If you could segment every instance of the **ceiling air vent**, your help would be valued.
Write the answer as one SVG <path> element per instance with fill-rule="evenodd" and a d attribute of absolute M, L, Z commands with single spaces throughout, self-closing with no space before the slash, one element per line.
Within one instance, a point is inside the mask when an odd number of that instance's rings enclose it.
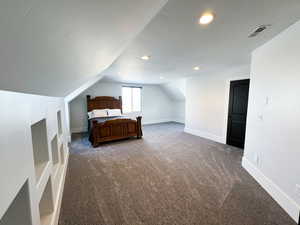
<path fill-rule="evenodd" d="M 255 29 L 248 37 L 251 38 L 256 36 L 265 30 L 270 26 L 272 25 L 261 25 Z"/>

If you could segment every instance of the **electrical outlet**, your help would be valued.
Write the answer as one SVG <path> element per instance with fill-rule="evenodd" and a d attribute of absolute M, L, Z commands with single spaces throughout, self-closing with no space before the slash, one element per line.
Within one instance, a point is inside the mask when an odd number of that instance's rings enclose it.
<path fill-rule="evenodd" d="M 296 193 L 300 198 L 300 184 L 296 184 Z"/>

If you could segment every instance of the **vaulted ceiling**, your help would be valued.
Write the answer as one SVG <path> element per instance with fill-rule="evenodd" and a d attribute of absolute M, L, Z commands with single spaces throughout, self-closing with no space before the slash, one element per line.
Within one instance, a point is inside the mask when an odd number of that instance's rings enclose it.
<path fill-rule="evenodd" d="M 252 50 L 269 40 L 288 26 L 300 19 L 300 0 L 228 0 L 224 1 L 218 0 L 150 0 L 15 0 L 0 0 L 0 89 L 5 90 L 53 96 L 69 96 L 70 100 L 98 80 L 101 76 L 106 75 L 109 79 L 134 83 L 164 83 L 187 76 L 218 72 L 237 66 L 250 63 L 250 55 Z M 201 14 L 207 10 L 214 12 L 216 19 L 208 26 L 200 26 L 197 22 Z M 271 24 L 272 26 L 259 36 L 251 39 L 247 37 L 254 28 L 262 24 Z M 144 61 L 139 58 L 143 55 L 151 55 L 150 60 Z M 200 71 L 194 71 L 193 66 L 200 66 Z"/>
<path fill-rule="evenodd" d="M 168 82 L 178 78 L 209 73 L 210 74 L 218 73 L 232 68 L 250 64 L 251 52 L 256 48 L 270 39 L 292 24 L 300 19 L 300 0 L 294 0 L 185 0 L 169 0 L 163 8 L 111 66 L 103 73 L 108 79 L 133 83 L 149 83 L 156 84 Z M 207 11 L 211 11 L 215 14 L 215 19 L 210 25 L 204 26 L 197 24 L 201 14 Z M 249 34 L 261 24 L 271 25 L 268 29 L 256 37 L 248 38 Z M 150 60 L 146 61 L 140 59 L 140 56 L 147 55 L 151 56 Z M 199 66 L 200 70 L 196 71 L 192 69 L 196 66 Z"/>
<path fill-rule="evenodd" d="M 47 0 L 0 0 L 0 7 L 0 84 L 0 89 L 21 92 L 55 96 L 65 96 L 103 71 L 118 57 L 128 44 L 145 26 L 161 8 L 167 0 Z"/>

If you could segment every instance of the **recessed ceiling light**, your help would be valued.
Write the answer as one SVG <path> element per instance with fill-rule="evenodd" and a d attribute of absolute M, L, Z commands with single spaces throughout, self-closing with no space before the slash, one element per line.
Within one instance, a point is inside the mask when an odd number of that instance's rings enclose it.
<path fill-rule="evenodd" d="M 141 59 L 146 61 L 150 59 L 150 57 L 151 56 L 145 55 L 141 57 Z"/>
<path fill-rule="evenodd" d="M 197 71 L 197 70 L 201 69 L 197 66 L 193 68 L 193 69 Z"/>
<path fill-rule="evenodd" d="M 164 77 L 162 76 L 158 77 L 161 79 L 164 79 Z"/>
<path fill-rule="evenodd" d="M 204 13 L 203 13 L 199 20 L 199 23 L 203 25 L 205 25 L 209 24 L 213 21 L 214 17 L 214 15 L 212 13 L 208 12 Z"/>

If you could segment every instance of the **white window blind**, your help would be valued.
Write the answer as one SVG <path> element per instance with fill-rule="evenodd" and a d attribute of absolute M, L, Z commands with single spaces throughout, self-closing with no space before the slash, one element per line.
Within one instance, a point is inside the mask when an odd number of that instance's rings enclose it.
<path fill-rule="evenodd" d="M 123 88 L 122 86 L 122 103 L 123 113 L 138 112 L 142 111 L 141 110 L 141 88 L 139 87 L 128 87 L 124 86 Z"/>

